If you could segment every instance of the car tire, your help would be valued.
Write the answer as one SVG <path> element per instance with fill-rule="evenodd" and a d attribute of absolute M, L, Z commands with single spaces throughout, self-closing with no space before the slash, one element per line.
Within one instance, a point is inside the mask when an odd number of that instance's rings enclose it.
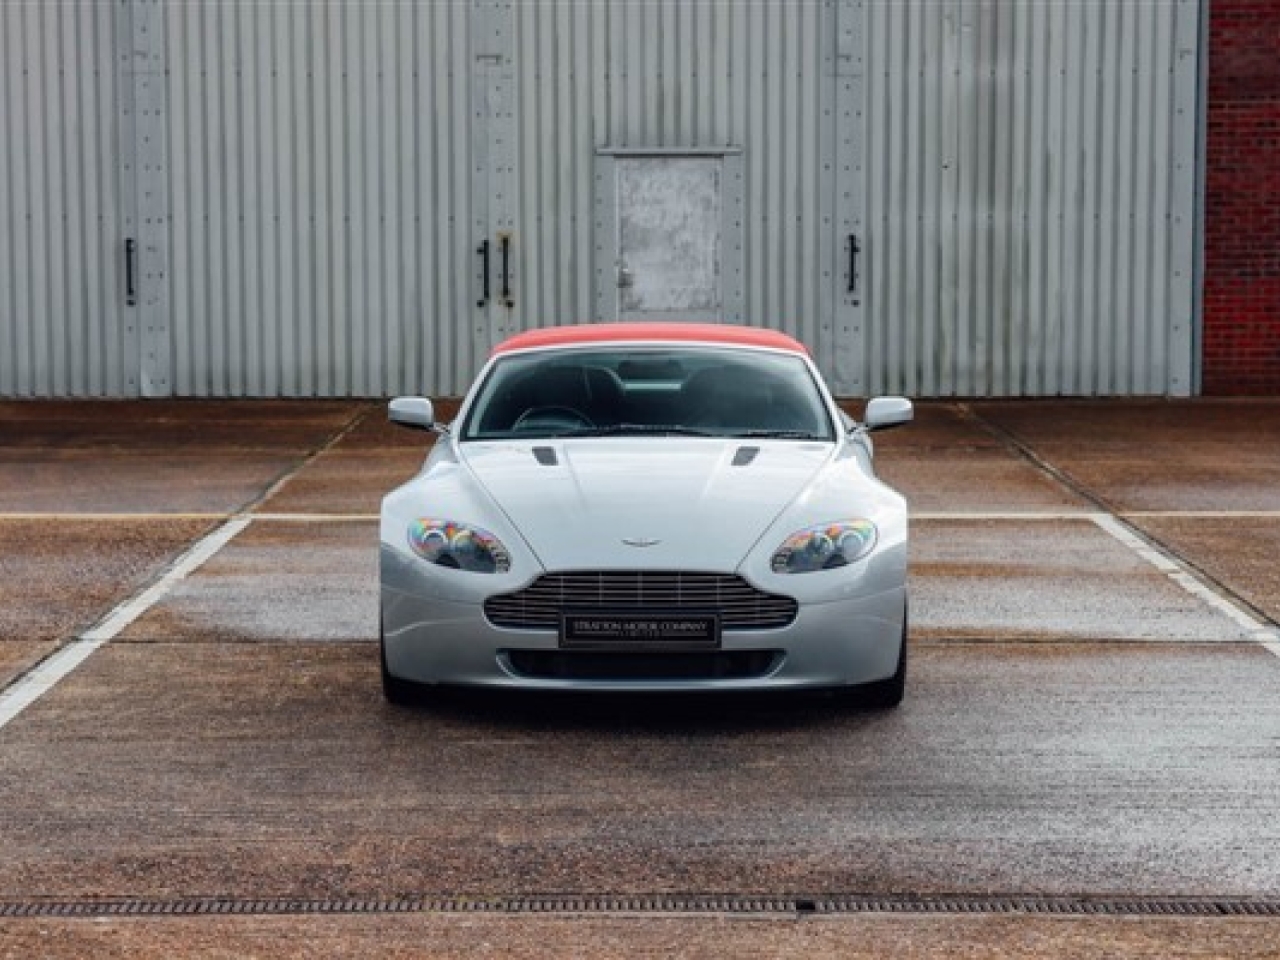
<path fill-rule="evenodd" d="M 390 703 L 397 706 L 412 706 L 422 703 L 424 699 L 421 685 L 393 675 L 388 671 L 385 639 L 380 623 L 379 649 L 382 686 L 385 699 Z"/>
<path fill-rule="evenodd" d="M 880 708 L 891 708 L 899 706 L 904 698 L 908 656 L 908 635 L 907 618 L 904 610 L 902 633 L 899 656 L 895 673 L 887 679 L 857 686 L 851 689 L 850 694 L 857 705 Z"/>

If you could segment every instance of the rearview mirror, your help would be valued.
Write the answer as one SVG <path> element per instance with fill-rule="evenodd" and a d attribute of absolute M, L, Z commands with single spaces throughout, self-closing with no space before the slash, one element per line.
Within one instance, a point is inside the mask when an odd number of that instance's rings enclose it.
<path fill-rule="evenodd" d="M 902 397 L 878 397 L 869 401 L 864 414 L 863 427 L 869 431 L 881 430 L 899 426 L 910 422 L 913 418 L 913 406 L 910 400 Z"/>
<path fill-rule="evenodd" d="M 389 420 L 399 425 L 415 429 L 433 431 L 438 429 L 434 416 L 434 409 L 431 400 L 421 397 L 399 397 L 390 401 L 388 412 Z"/>

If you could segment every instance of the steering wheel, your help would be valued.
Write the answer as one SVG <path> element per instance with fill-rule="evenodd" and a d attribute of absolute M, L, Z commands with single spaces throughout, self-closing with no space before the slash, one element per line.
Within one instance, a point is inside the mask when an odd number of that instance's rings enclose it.
<path fill-rule="evenodd" d="M 596 426 L 586 415 L 577 410 L 564 406 L 543 406 L 531 408 L 523 412 L 513 425 L 513 429 L 520 431 L 543 430 L 590 429 Z"/>

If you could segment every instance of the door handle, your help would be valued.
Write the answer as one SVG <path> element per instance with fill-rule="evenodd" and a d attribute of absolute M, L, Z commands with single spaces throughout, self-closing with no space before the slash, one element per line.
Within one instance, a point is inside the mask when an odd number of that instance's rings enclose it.
<path fill-rule="evenodd" d="M 848 234 L 848 269 L 847 294 L 857 294 L 859 278 L 858 271 L 858 259 L 860 252 L 857 234 Z"/>
<path fill-rule="evenodd" d="M 501 262 L 502 278 L 501 301 L 508 308 L 514 306 L 514 301 L 511 294 L 510 275 L 511 232 L 502 230 L 499 234 L 501 249 Z"/>
<path fill-rule="evenodd" d="M 125 301 L 127 306 L 136 306 L 137 298 L 135 278 L 136 242 L 134 238 L 128 237 L 124 240 L 125 294 Z"/>
<path fill-rule="evenodd" d="M 490 297 L 490 242 L 486 237 L 477 248 L 476 253 L 481 257 L 481 296 L 477 303 L 477 307 L 485 307 Z"/>

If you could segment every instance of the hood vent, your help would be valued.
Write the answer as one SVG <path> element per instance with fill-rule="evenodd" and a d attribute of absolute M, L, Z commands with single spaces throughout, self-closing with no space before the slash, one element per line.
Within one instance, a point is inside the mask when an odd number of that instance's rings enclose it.
<path fill-rule="evenodd" d="M 760 451 L 760 447 L 748 446 L 742 446 L 736 451 L 732 462 L 732 466 L 746 466 L 752 463 Z"/>
<path fill-rule="evenodd" d="M 540 447 L 534 447 L 532 451 L 539 464 L 546 466 L 556 466 L 558 463 L 557 455 L 553 447 L 538 446 Z"/>

